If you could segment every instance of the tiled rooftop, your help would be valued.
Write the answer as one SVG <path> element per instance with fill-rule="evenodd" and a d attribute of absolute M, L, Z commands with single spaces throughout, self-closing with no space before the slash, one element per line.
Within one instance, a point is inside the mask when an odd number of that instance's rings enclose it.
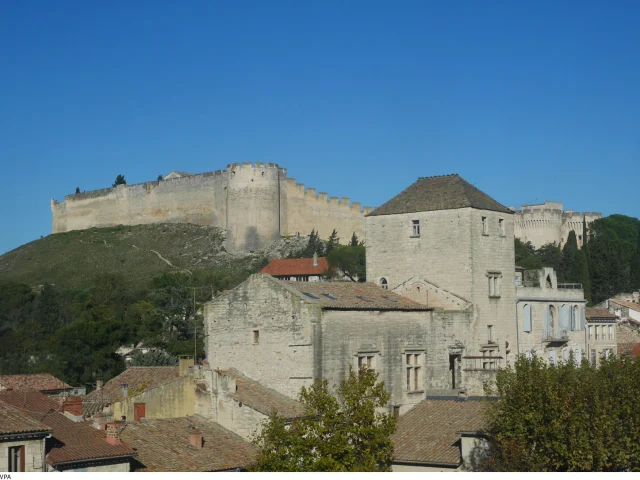
<path fill-rule="evenodd" d="M 39 424 L 45 425 L 47 429 L 53 431 L 53 448 L 48 452 L 47 459 L 48 463 L 54 465 L 60 463 L 134 455 L 133 450 L 126 445 L 122 444 L 114 446 L 106 442 L 105 432 L 93 428 L 89 422 L 74 422 L 58 410 L 60 407 L 59 403 L 34 390 L 18 392 L 14 391 L 0 392 L 0 411 L 5 405 L 16 409 L 22 412 L 23 417 Z"/>
<path fill-rule="evenodd" d="M 484 402 L 476 400 L 441 400 L 427 399 L 414 407 L 408 412 L 400 417 L 393 438 L 395 449 L 394 460 L 406 462 L 460 465 L 461 460 L 459 447 L 455 444 L 460 437 L 459 432 L 473 432 L 482 430 L 484 423 Z"/>
<path fill-rule="evenodd" d="M 513 212 L 466 181 L 457 174 L 420 178 L 406 189 L 366 216 L 375 216 L 410 213 L 464 208 L 468 207 L 505 213 L 513 213 Z"/>
<path fill-rule="evenodd" d="M 130 367 L 120 374 L 104 384 L 100 390 L 96 390 L 84 397 L 83 411 L 85 415 L 90 415 L 117 400 L 121 399 L 122 393 L 121 384 L 127 384 L 130 396 L 136 392 L 141 392 L 171 382 L 179 377 L 179 371 L 178 367 Z"/>
<path fill-rule="evenodd" d="M 323 257 L 318 258 L 317 266 L 313 266 L 313 258 L 281 259 L 274 260 L 262 269 L 260 273 L 276 276 L 287 276 L 316 275 L 322 275 L 327 271 L 328 267 L 327 259 Z"/>
<path fill-rule="evenodd" d="M 226 470 L 245 467 L 254 461 L 256 454 L 256 447 L 242 438 L 218 425 L 199 416 L 191 416 L 169 419 L 146 419 L 128 424 L 122 431 L 121 438 L 135 449 L 138 455 L 137 460 L 140 464 L 139 469 L 151 472 L 169 472 L 186 471 L 197 472 Z M 190 445 L 190 432 L 194 427 L 202 432 L 203 445 L 200 450 Z"/>
<path fill-rule="evenodd" d="M 609 302 L 617 304 L 635 311 L 640 312 L 640 304 L 625 300 L 614 299 L 610 299 Z"/>
<path fill-rule="evenodd" d="M 288 419 L 300 417 L 304 412 L 304 408 L 302 404 L 274 390 L 268 388 L 253 380 L 246 377 L 234 369 L 230 369 L 227 373 L 235 374 L 237 391 L 231 396 L 237 401 L 263 414 L 270 415 L 275 409 L 280 416 Z"/>
<path fill-rule="evenodd" d="M 306 301 L 319 304 L 326 309 L 357 310 L 405 310 L 428 311 L 433 309 L 391 292 L 371 283 L 339 282 L 296 282 L 282 281 L 286 286 L 302 294 Z"/>
<path fill-rule="evenodd" d="M 33 389 L 41 391 L 52 391 L 70 389 L 73 387 L 58 379 L 50 374 L 46 373 L 44 374 L 7 375 L 0 376 L 0 389 L 27 390 Z"/>
<path fill-rule="evenodd" d="M 618 317 L 614 314 L 610 313 L 607 309 L 602 309 L 586 307 L 585 312 L 585 317 L 588 319 L 617 319 Z"/>
<path fill-rule="evenodd" d="M 9 405 L 0 403 L 0 435 L 25 433 L 46 432 L 50 431 L 50 428 L 24 412 Z"/>

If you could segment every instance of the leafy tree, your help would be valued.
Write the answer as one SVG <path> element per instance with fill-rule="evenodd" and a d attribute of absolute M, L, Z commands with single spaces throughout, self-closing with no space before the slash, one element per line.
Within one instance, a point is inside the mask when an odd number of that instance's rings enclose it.
<path fill-rule="evenodd" d="M 338 237 L 336 229 L 333 229 L 333 230 L 327 241 L 325 248 L 325 255 L 328 255 L 337 248 L 339 247 L 339 237 Z"/>
<path fill-rule="evenodd" d="M 77 194 L 81 193 L 80 188 L 78 187 L 76 187 L 75 192 L 75 194 Z"/>
<path fill-rule="evenodd" d="M 536 252 L 536 256 L 539 260 L 542 267 L 552 267 L 557 273 L 559 278 L 563 278 L 562 265 L 562 250 L 554 242 L 541 246 Z"/>
<path fill-rule="evenodd" d="M 299 399 L 305 408 L 304 416 L 287 426 L 283 418 L 274 413 L 254 442 L 260 448 L 257 460 L 251 470 L 284 472 L 291 471 L 339 472 L 376 471 L 389 471 L 393 455 L 393 444 L 390 438 L 395 429 L 395 417 L 386 413 L 379 413 L 379 409 L 385 407 L 390 397 L 382 382 L 377 382 L 377 374 L 364 368 L 358 372 L 350 370 L 349 374 L 337 389 L 335 396 L 331 394 L 327 380 L 316 380 L 310 388 L 302 388 Z"/>
<path fill-rule="evenodd" d="M 517 266 L 520 266 L 528 270 L 532 270 L 542 268 L 542 262 L 536 255 L 535 247 L 529 242 L 524 243 L 519 239 L 515 237 L 515 262 Z"/>
<path fill-rule="evenodd" d="M 132 356 L 130 364 L 132 366 L 178 366 L 178 357 L 169 354 L 161 350 L 150 350 L 145 353 L 138 352 Z"/>
<path fill-rule="evenodd" d="M 113 187 L 115 187 L 119 185 L 126 185 L 126 183 L 127 183 L 125 178 L 124 175 L 120 174 L 118 174 L 115 181 L 113 185 Z"/>
<path fill-rule="evenodd" d="M 602 359 L 600 367 L 596 368 L 584 361 L 578 366 L 573 359 L 557 366 L 551 366 L 535 355 L 531 361 L 519 356 L 514 366 L 497 372 L 495 387 L 487 387 L 487 394 L 498 398 L 495 402 L 487 402 L 487 428 L 491 447 L 484 469 L 498 471 L 640 471 L 640 445 L 637 441 L 640 435 L 640 410 L 636 408 L 638 390 L 640 386 L 640 361 L 629 357 Z"/>
<path fill-rule="evenodd" d="M 366 251 L 364 246 L 344 246 L 333 251 L 328 255 L 327 259 L 329 266 L 329 271 L 328 275 L 334 277 L 342 274 L 354 282 L 366 282 Z"/>
<path fill-rule="evenodd" d="M 639 249 L 632 258 L 630 264 L 630 281 L 631 289 L 634 290 L 640 289 L 640 246 Z"/>
<path fill-rule="evenodd" d="M 53 286 L 49 284 L 45 284 L 40 295 L 37 299 L 35 313 L 38 322 L 47 334 L 52 334 L 63 326 L 64 321 L 63 319 L 62 302 L 57 292 Z"/>

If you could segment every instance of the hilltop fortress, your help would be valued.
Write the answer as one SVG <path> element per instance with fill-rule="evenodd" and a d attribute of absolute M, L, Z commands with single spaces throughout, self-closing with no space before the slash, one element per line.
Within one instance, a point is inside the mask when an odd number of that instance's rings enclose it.
<path fill-rule="evenodd" d="M 515 236 L 525 242 L 530 241 L 536 249 L 546 244 L 554 242 L 562 248 L 566 242 L 570 231 L 574 231 L 578 245 L 581 249 L 583 242 L 583 221 L 586 220 L 587 225 L 597 219 L 602 218 L 602 213 L 588 212 L 581 213 L 570 210 L 563 211 L 563 203 L 545 201 L 544 204 L 522 205 L 521 210 L 516 211 L 514 229 Z"/>
<path fill-rule="evenodd" d="M 354 231 L 359 238 L 364 238 L 364 215 L 372 211 L 371 207 L 362 208 L 360 202 L 351 202 L 349 198 L 328 197 L 324 192 L 316 193 L 316 188 L 307 188 L 286 175 L 286 170 L 273 163 L 230 163 L 225 170 L 195 174 L 173 171 L 162 180 L 130 185 L 124 185 L 65 196 L 64 201 L 51 200 L 53 233 L 119 225 L 134 225 L 154 223 L 189 223 L 214 226 L 226 230 L 226 249 L 231 252 L 254 251 L 283 236 L 299 234 L 306 235 L 314 228 L 323 237 L 328 237 L 335 228 L 343 238 L 350 237 Z"/>

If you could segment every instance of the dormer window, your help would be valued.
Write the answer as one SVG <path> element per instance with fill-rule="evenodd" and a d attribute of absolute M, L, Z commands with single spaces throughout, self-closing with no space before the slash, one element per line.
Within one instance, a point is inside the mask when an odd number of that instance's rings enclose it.
<path fill-rule="evenodd" d="M 420 235 L 420 225 L 419 220 L 412 220 L 412 225 L 411 236 L 414 237 L 419 237 Z"/>

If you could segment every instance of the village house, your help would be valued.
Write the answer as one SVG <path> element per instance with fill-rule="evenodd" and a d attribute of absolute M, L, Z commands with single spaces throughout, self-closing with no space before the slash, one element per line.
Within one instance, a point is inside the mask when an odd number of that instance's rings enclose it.
<path fill-rule="evenodd" d="M 313 258 L 279 259 L 273 260 L 259 272 L 283 280 L 309 282 L 317 282 L 323 280 L 323 275 L 328 271 L 328 263 L 326 258 L 317 256 L 315 253 Z"/>
<path fill-rule="evenodd" d="M 40 472 L 45 471 L 45 439 L 50 436 L 52 432 L 51 428 L 11 406 L 0 402 L 0 472 Z"/>
<path fill-rule="evenodd" d="M 608 358 L 618 353 L 617 344 L 617 327 L 618 317 L 605 309 L 586 308 L 586 349 L 590 363 L 594 366 L 598 364 L 601 358 Z"/>
<path fill-rule="evenodd" d="M 87 392 L 85 387 L 73 387 L 60 380 L 47 372 L 42 374 L 5 375 L 0 375 L 0 391 L 7 390 L 36 390 L 46 395 L 51 396 L 83 395 Z"/>
<path fill-rule="evenodd" d="M 608 308 L 609 312 L 615 314 L 622 322 L 626 323 L 635 328 L 640 328 L 640 300 L 635 300 L 637 295 L 635 295 L 633 300 L 614 298 L 605 301 L 606 305 L 605 308 Z"/>
<path fill-rule="evenodd" d="M 42 458 L 31 455 L 31 460 L 24 458 L 24 462 L 32 461 L 32 471 L 118 472 L 128 472 L 135 453 L 131 448 L 119 442 L 110 441 L 108 432 L 95 430 L 82 416 L 82 399 L 78 397 L 68 397 L 62 407 L 57 401 L 34 390 L 25 390 L 21 391 L 8 391 L 0 392 L 0 408 L 9 407 L 17 410 L 23 418 L 38 422 L 46 427 L 48 431 L 47 436 L 41 446 Z M 32 452 L 37 447 L 32 446 Z M 22 451 L 29 451 L 26 447 Z"/>

